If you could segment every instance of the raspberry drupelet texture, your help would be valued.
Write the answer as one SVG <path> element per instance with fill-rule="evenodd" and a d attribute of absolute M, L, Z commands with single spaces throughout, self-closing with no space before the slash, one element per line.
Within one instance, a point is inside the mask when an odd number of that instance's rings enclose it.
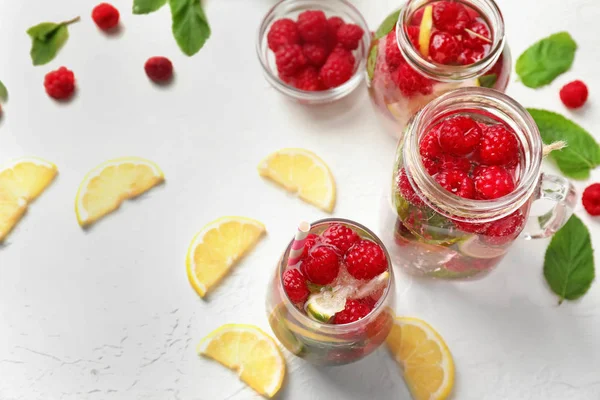
<path fill-rule="evenodd" d="M 461 44 L 456 37 L 446 32 L 439 31 L 434 33 L 431 37 L 429 48 L 429 54 L 431 59 L 435 62 L 441 64 L 448 64 L 455 63 L 463 50 Z"/>
<path fill-rule="evenodd" d="M 354 70 L 354 56 L 348 51 L 337 47 L 329 56 L 320 71 L 320 78 L 326 88 L 330 88 L 337 87 L 348 81 L 353 76 Z"/>
<path fill-rule="evenodd" d="M 481 135 L 481 129 L 477 123 L 469 117 L 463 116 L 456 116 L 442 122 L 439 129 L 439 142 L 442 150 L 452 155 L 459 156 L 464 156 L 474 151 L 479 143 Z"/>
<path fill-rule="evenodd" d="M 305 56 L 308 63 L 316 67 L 320 67 L 326 62 L 327 58 L 330 53 L 328 49 L 322 44 L 309 43 L 305 43 L 302 48 Z"/>
<path fill-rule="evenodd" d="M 427 157 L 433 159 L 437 159 L 444 155 L 439 143 L 439 130 L 438 126 L 428 132 L 421 140 L 419 145 L 420 155 L 423 157 Z"/>
<path fill-rule="evenodd" d="M 336 33 L 337 39 L 338 44 L 339 44 L 348 50 L 354 50 L 358 48 L 360 41 L 364 35 L 364 30 L 359 26 L 355 24 L 344 24 L 338 29 Z"/>
<path fill-rule="evenodd" d="M 588 96 L 588 89 L 584 82 L 576 80 L 567 84 L 561 89 L 559 94 L 562 102 L 567 107 L 573 109 L 578 108 L 584 105 L 587 100 Z"/>
<path fill-rule="evenodd" d="M 433 4 L 433 21 L 436 27 L 441 30 L 454 34 L 461 34 L 467 26 L 471 19 L 465 6 L 460 3 L 453 1 L 441 1 Z"/>
<path fill-rule="evenodd" d="M 92 12 L 92 18 L 96 24 L 101 30 L 106 31 L 110 30 L 114 28 L 118 25 L 120 16 L 119 11 L 115 7 L 110 4 L 106 3 L 101 3 L 94 8 Z"/>
<path fill-rule="evenodd" d="M 475 194 L 473 180 L 469 177 L 467 173 L 459 170 L 447 170 L 439 173 L 435 176 L 435 180 L 446 190 L 458 196 L 469 199 L 473 199 Z"/>
<path fill-rule="evenodd" d="M 300 43 L 300 38 L 296 22 L 288 18 L 284 18 L 276 21 L 272 24 L 268 33 L 267 36 L 268 45 L 271 50 L 275 52 L 283 45 L 291 45 Z"/>
<path fill-rule="evenodd" d="M 74 73 L 70 70 L 63 66 L 57 70 L 50 72 L 45 76 L 44 85 L 47 94 L 51 97 L 58 100 L 65 100 L 70 98 L 73 94 L 75 90 L 75 80 Z"/>
<path fill-rule="evenodd" d="M 385 51 L 386 63 L 389 67 L 392 72 L 396 70 L 399 66 L 405 63 L 405 61 L 401 53 L 396 40 L 395 31 L 391 31 L 386 37 Z"/>
<path fill-rule="evenodd" d="M 286 293 L 292 302 L 296 303 L 300 303 L 304 302 L 308 298 L 310 293 L 306 282 L 306 278 L 299 269 L 291 269 L 284 272 L 283 277 L 283 283 L 284 289 Z"/>
<path fill-rule="evenodd" d="M 307 258 L 302 263 L 300 268 L 309 281 L 319 285 L 326 285 L 331 283 L 337 276 L 339 272 L 340 260 L 337 251 L 331 246 L 322 245 L 320 246 L 316 246 L 310 250 Z"/>
<path fill-rule="evenodd" d="M 583 193 L 582 198 L 582 202 L 584 207 L 588 214 L 592 216 L 596 216 L 600 215 L 600 183 L 594 183 L 586 188 Z"/>
<path fill-rule="evenodd" d="M 491 38 L 490 33 L 488 27 L 484 23 L 477 21 L 473 21 L 469 24 L 468 29 L 470 30 L 481 36 L 481 37 L 469 34 L 469 39 L 467 43 L 468 47 L 474 48 L 491 43 Z M 482 39 L 487 38 L 488 40 Z"/>
<path fill-rule="evenodd" d="M 340 224 L 332 224 L 322 235 L 322 239 L 323 243 L 333 246 L 339 250 L 343 254 L 347 252 L 360 238 L 356 232 L 350 228 L 344 225 Z"/>
<path fill-rule="evenodd" d="M 433 89 L 432 85 L 432 81 L 423 76 L 410 67 L 407 63 L 402 63 L 395 72 L 392 73 L 392 79 L 394 82 L 405 96 L 410 97 L 420 94 L 425 95 L 431 94 Z"/>
<path fill-rule="evenodd" d="M 475 191 L 477 199 L 488 200 L 499 198 L 512 192 L 515 188 L 515 183 L 512 176 L 504 167 L 498 166 L 490 166 L 488 167 L 478 167 L 475 171 L 474 184 L 475 182 Z"/>
<path fill-rule="evenodd" d="M 331 32 L 336 34 L 338 30 L 342 25 L 343 27 L 344 23 L 343 19 L 339 17 L 334 16 L 329 18 L 328 19 L 327 21 Z"/>
<path fill-rule="evenodd" d="M 347 299 L 344 310 L 341 311 L 335 314 L 333 319 L 333 323 L 338 325 L 351 323 L 359 320 L 367 316 L 371 312 L 372 308 L 364 302 L 352 299 Z"/>
<path fill-rule="evenodd" d="M 323 84 L 320 79 L 318 70 L 313 66 L 308 66 L 301 70 L 295 77 L 295 87 L 301 90 L 310 91 L 319 91 L 324 89 Z"/>
<path fill-rule="evenodd" d="M 351 247 L 345 255 L 344 258 L 348 272 L 357 279 L 371 279 L 387 270 L 387 258 L 382 248 L 377 244 L 368 240 L 360 240 Z"/>
<path fill-rule="evenodd" d="M 320 239 L 319 236 L 311 233 L 307 235 L 304 246 L 303 251 L 300 257 L 300 260 L 305 260 L 308 255 L 310 251 Z"/>
<path fill-rule="evenodd" d="M 478 151 L 478 161 L 485 165 L 496 165 L 513 166 L 519 161 L 519 144 L 516 136 L 503 125 L 497 125 L 489 126 L 484 129 L 481 138 Z"/>
<path fill-rule="evenodd" d="M 146 62 L 144 68 L 147 75 L 152 81 L 158 83 L 165 82 L 169 81 L 172 77 L 173 73 L 173 66 L 170 60 L 165 57 L 158 56 L 149 58 Z"/>
<path fill-rule="evenodd" d="M 305 42 L 312 43 L 322 43 L 327 40 L 330 34 L 329 25 L 326 17 L 323 11 L 317 10 L 308 10 L 299 14 L 297 24 L 300 36 Z"/>
<path fill-rule="evenodd" d="M 421 199 L 416 193 L 407 176 L 405 169 L 402 169 L 398 175 L 397 179 L 397 183 L 398 189 L 400 193 L 407 201 L 416 206 L 421 206 L 425 204 Z"/>
<path fill-rule="evenodd" d="M 276 63 L 279 74 L 286 76 L 293 76 L 303 68 L 308 63 L 302 49 L 303 48 L 296 44 L 294 45 L 284 45 L 279 48 L 276 53 Z"/>
<path fill-rule="evenodd" d="M 487 242 L 497 245 L 502 245 L 508 243 L 520 234 L 525 222 L 525 218 L 519 210 L 509 215 L 496 221 L 491 222 L 488 228 L 485 232 Z"/>

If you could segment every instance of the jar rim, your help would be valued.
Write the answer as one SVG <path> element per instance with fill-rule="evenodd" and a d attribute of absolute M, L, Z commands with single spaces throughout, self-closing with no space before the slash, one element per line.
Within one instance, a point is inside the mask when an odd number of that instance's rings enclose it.
<path fill-rule="evenodd" d="M 489 222 L 509 215 L 517 210 L 527 202 L 537 189 L 541 166 L 543 145 L 537 125 L 526 109 L 512 98 L 494 89 L 469 87 L 450 91 L 433 100 L 415 115 L 406 129 L 403 152 L 406 174 L 411 184 L 420 190 L 415 191 L 425 203 L 439 213 L 455 220 Z M 480 108 L 499 121 L 507 125 L 515 132 L 523 150 L 523 157 L 520 174 L 520 178 L 514 191 L 507 195 L 494 200 L 476 200 L 463 198 L 443 189 L 427 171 L 421 159 L 419 148 L 419 139 L 428 129 L 450 113 L 458 112 L 466 107 L 470 110 Z"/>
<path fill-rule="evenodd" d="M 426 4 L 438 0 L 408 0 L 405 6 L 401 9 L 395 30 L 397 45 L 408 64 L 414 69 L 431 79 L 444 82 L 454 82 L 477 78 L 494 66 L 500 57 L 505 47 L 505 33 L 504 20 L 501 12 L 494 0 L 461 0 L 460 2 L 479 11 L 487 22 L 491 30 L 493 40 L 488 53 L 481 60 L 469 65 L 445 65 L 434 63 L 424 58 L 413 46 L 407 31 L 403 26 L 407 24 L 414 11 Z"/>

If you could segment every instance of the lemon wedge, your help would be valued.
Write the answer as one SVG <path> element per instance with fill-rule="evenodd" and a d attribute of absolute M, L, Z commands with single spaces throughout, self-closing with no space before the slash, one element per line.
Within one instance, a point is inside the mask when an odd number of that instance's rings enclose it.
<path fill-rule="evenodd" d="M 308 150 L 296 148 L 286 148 L 274 152 L 261 161 L 258 167 L 258 171 L 260 175 L 271 180 L 280 185 L 286 190 L 292 193 L 297 193 L 302 200 L 327 212 L 331 213 L 335 207 L 336 193 L 335 181 L 328 167 L 322 159 Z"/>
<path fill-rule="evenodd" d="M 276 395 L 282 385 L 286 370 L 285 361 L 277 345 L 273 339 L 256 326 L 236 324 L 226 324 L 215 330 L 200 341 L 197 348 L 199 354 L 212 359 L 226 367 L 238 373 L 240 379 L 262 396 L 270 398 Z"/>
<path fill-rule="evenodd" d="M 29 204 L 38 197 L 53 180 L 57 173 L 57 167 L 53 164 L 42 159 L 31 157 L 26 157 L 14 160 L 6 166 L 0 170 L 0 242 L 2 242 L 20 220 L 27 209 Z"/>
<path fill-rule="evenodd" d="M 405 380 L 415 400 L 443 400 L 448 398 L 453 388 L 455 375 L 453 358 L 443 338 L 427 323 L 419 319 L 407 317 L 397 317 L 391 332 L 386 340 L 387 345 L 392 354 L 403 369 Z"/>
<path fill-rule="evenodd" d="M 188 249 L 186 260 L 187 275 L 192 286 L 198 294 L 202 297 L 222 279 L 237 261 L 256 245 L 259 239 L 266 231 L 265 226 L 258 221 L 249 218 L 236 216 L 229 216 L 220 218 L 206 225 L 194 237 Z"/>
<path fill-rule="evenodd" d="M 429 55 L 429 47 L 432 29 L 433 25 L 432 10 L 433 6 L 429 5 L 425 7 L 422 19 L 420 26 L 419 37 L 419 49 L 423 57 L 427 58 Z"/>
<path fill-rule="evenodd" d="M 87 227 L 106 215 L 116 210 L 125 200 L 135 198 L 164 181 L 164 174 L 156 164 L 146 159 L 135 157 L 126 157 L 107 161 L 99 165 L 89 172 L 79 186 L 75 202 L 75 209 L 78 222 L 83 227 Z"/>

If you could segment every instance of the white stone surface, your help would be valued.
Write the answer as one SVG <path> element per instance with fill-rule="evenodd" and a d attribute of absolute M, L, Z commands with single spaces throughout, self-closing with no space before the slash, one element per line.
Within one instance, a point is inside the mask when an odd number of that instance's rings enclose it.
<path fill-rule="evenodd" d="M 208 0 L 205 5 L 214 33 L 204 49 L 192 59 L 182 55 L 171 36 L 168 8 L 149 16 L 132 16 L 130 0 L 114 0 L 122 14 L 122 34 L 112 38 L 99 33 L 89 17 L 95 0 L 0 0 L 0 78 L 11 92 L 0 127 L 0 160 L 33 154 L 57 163 L 61 175 L 33 206 L 0 250 L 0 400 L 50 400 L 143 399 L 242 400 L 258 398 L 229 371 L 194 354 L 196 342 L 223 322 L 254 323 L 268 329 L 264 308 L 265 287 L 277 260 L 299 219 L 318 219 L 326 215 L 262 181 L 254 168 L 263 156 L 280 147 L 299 146 L 314 150 L 328 162 L 338 183 L 339 199 L 334 215 L 351 218 L 377 229 L 380 194 L 391 170 L 395 142 L 380 130 L 364 87 L 337 104 L 312 109 L 284 100 L 263 78 L 254 47 L 258 23 L 275 0 Z M 534 242 L 518 241 L 498 270 L 484 280 L 472 283 L 423 282 L 399 275 L 398 312 L 426 319 L 445 337 L 456 359 L 457 376 L 454 400 L 574 399 L 595 400 L 600 398 L 600 284 L 596 281 L 583 300 L 558 306 L 555 296 L 547 289 L 541 271 L 547 239 Z M 508 92 L 524 104 L 563 112 L 597 135 L 600 128 L 598 62 L 600 6 L 596 0 L 556 0 L 532 1 L 500 0 L 513 53 L 517 55 L 535 40 L 559 30 L 568 30 L 580 45 L 573 69 L 548 87 L 534 92 L 513 80 Z M 185 251 L 194 233 L 213 218 L 237 213 L 264 221 L 270 233 L 207 300 L 201 300 L 187 282 L 184 265 Z M 77 187 L 87 170 L 108 158 L 132 154 L 153 159 L 163 168 L 168 182 L 85 231 L 78 227 L 72 206 Z M 383 349 L 359 363 L 337 368 L 316 368 L 290 356 L 287 383 L 280 399 L 409 399 L 396 366 Z M 25 29 L 39 22 L 68 19 L 80 14 L 83 21 L 70 27 L 71 38 L 52 64 L 33 68 Z M 64 64 L 76 72 L 78 95 L 70 104 L 59 104 L 47 98 L 42 85 L 44 74 Z M 146 58 L 156 55 L 170 56 L 177 70 L 174 85 L 162 89 L 148 83 L 142 69 Z M 591 99 L 584 111 L 565 112 L 557 95 L 562 83 L 580 77 L 590 85 Z M 400 2 L 393 0 L 355 0 L 373 28 Z M 600 226 L 578 204 L 577 213 L 591 229 L 595 248 L 600 248 Z"/>

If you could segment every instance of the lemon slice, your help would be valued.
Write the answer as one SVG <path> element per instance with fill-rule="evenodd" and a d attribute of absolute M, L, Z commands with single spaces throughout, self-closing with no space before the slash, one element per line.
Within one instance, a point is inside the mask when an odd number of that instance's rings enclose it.
<path fill-rule="evenodd" d="M 226 367 L 238 373 L 241 380 L 261 395 L 270 398 L 277 394 L 282 385 L 286 368 L 284 359 L 276 343 L 272 338 L 257 327 L 250 325 L 226 324 L 215 330 L 200 341 L 197 348 L 199 354 L 212 359 Z"/>
<path fill-rule="evenodd" d="M 431 31 L 433 26 L 432 9 L 432 4 L 425 7 L 420 27 L 419 38 L 419 49 L 423 57 L 427 58 L 429 55 L 429 47 L 431 35 Z"/>
<path fill-rule="evenodd" d="M 188 249 L 186 260 L 187 273 L 189 281 L 198 294 L 202 297 L 222 279 L 236 262 L 252 248 L 266 231 L 264 225 L 258 221 L 249 218 L 236 216 L 228 216 L 216 220 L 206 225 L 194 237 Z"/>
<path fill-rule="evenodd" d="M 466 239 L 458 243 L 458 248 L 461 253 L 470 257 L 481 259 L 490 259 L 502 256 L 508 251 L 508 247 L 502 247 L 492 246 L 488 244 L 484 243 L 480 241 L 477 235 L 473 235 Z"/>
<path fill-rule="evenodd" d="M 107 161 L 99 165 L 89 172 L 79 186 L 75 202 L 75 210 L 79 224 L 83 227 L 89 226 L 104 216 L 116 210 L 125 200 L 134 198 L 142 194 L 158 184 L 164 181 L 164 174 L 156 164 L 146 159 L 134 157 L 126 157 Z"/>
<path fill-rule="evenodd" d="M 57 167 L 53 164 L 42 159 L 31 157 L 27 157 L 14 160 L 2 169 L 0 171 L 0 242 L 4 240 L 20 220 L 27 209 L 29 203 L 36 199 L 53 180 L 57 173 Z"/>
<path fill-rule="evenodd" d="M 347 298 L 353 291 L 353 289 L 348 287 L 340 287 L 330 291 L 324 291 L 319 293 L 311 294 L 306 303 L 305 307 L 308 315 L 320 322 L 327 322 L 337 313 L 344 310 Z"/>
<path fill-rule="evenodd" d="M 454 385 L 454 364 L 452 356 L 446 344 L 440 335 L 427 323 L 419 319 L 407 317 L 398 317 L 386 341 L 388 347 L 403 370 L 405 380 L 415 400 L 442 400 L 448 398 Z"/>
<path fill-rule="evenodd" d="M 258 171 L 260 175 L 271 180 L 284 187 L 287 191 L 298 194 L 301 199 L 328 212 L 332 212 L 335 204 L 336 196 L 336 189 L 334 179 L 328 167 L 323 160 L 313 153 L 307 150 L 296 148 L 286 148 L 274 152 L 261 161 L 258 167 Z"/>

